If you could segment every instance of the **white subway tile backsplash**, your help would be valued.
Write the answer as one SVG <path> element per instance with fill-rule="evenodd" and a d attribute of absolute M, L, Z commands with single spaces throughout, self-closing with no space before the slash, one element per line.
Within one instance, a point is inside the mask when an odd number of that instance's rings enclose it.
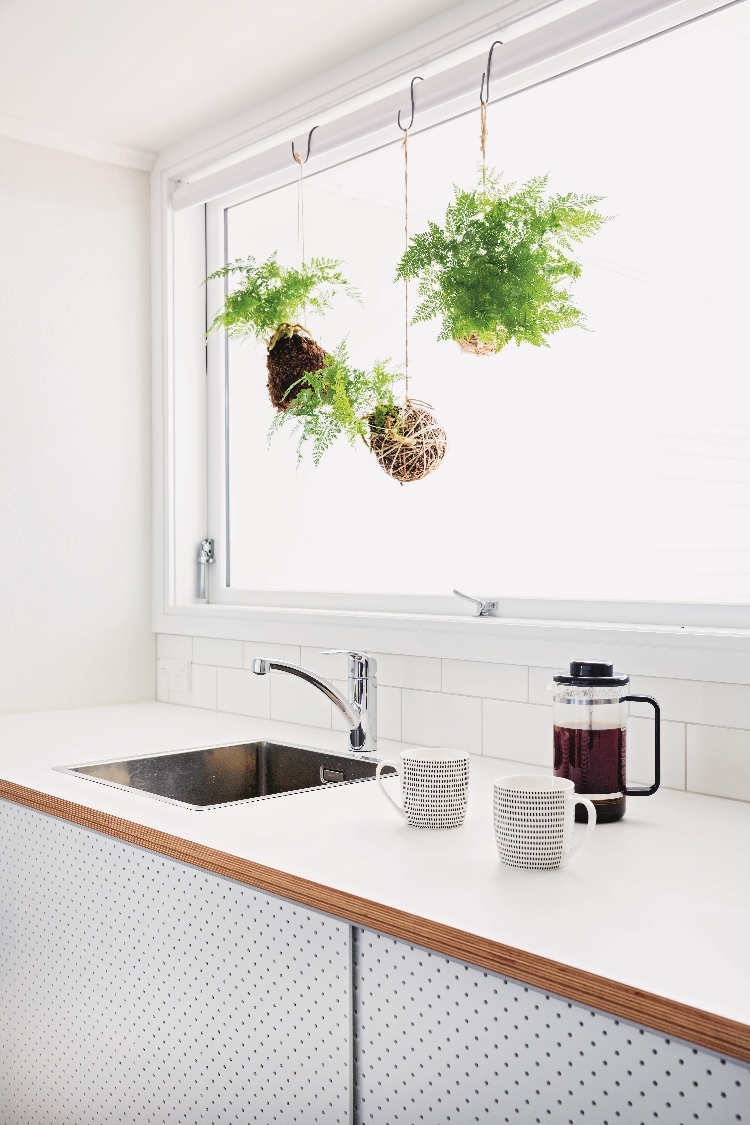
<path fill-rule="evenodd" d="M 410 744 L 453 748 L 481 754 L 481 736 L 482 724 L 481 711 L 482 701 L 475 698 L 407 689 L 402 692 L 402 741 Z"/>
<path fill-rule="evenodd" d="M 663 719 L 696 724 L 750 729 L 750 685 L 633 676 L 628 693 L 653 696 L 660 705 Z M 644 704 L 631 704 L 632 714 L 648 717 L 653 714 L 653 708 Z"/>
<path fill-rule="evenodd" d="M 528 670 L 526 666 L 460 660 L 444 659 L 442 673 L 442 691 L 450 693 L 499 699 L 526 702 L 528 695 Z"/>
<path fill-rule="evenodd" d="M 156 700 L 162 702 L 169 702 L 169 690 L 166 685 L 166 674 L 160 659 L 167 659 L 165 658 L 157 658 L 156 665 Z"/>
<path fill-rule="evenodd" d="M 565 670 L 531 666 L 529 670 L 529 690 L 528 699 L 530 703 L 541 705 L 551 706 L 553 701 L 553 690 L 547 690 L 547 685 L 552 684 L 554 673 Z"/>
<path fill-rule="evenodd" d="M 303 666 L 330 680 L 348 680 L 349 659 L 347 654 L 342 652 L 334 655 L 325 655 L 318 649 L 307 647 L 302 647 L 300 661 Z"/>
<path fill-rule="evenodd" d="M 193 662 L 220 667 L 228 667 L 243 668 L 243 641 L 197 637 L 193 641 Z"/>
<path fill-rule="evenodd" d="M 391 744 L 449 746 L 532 765 L 550 765 L 552 757 L 552 692 L 545 689 L 558 669 L 495 662 L 372 652 L 378 663 L 379 737 Z M 296 645 L 160 634 L 157 638 L 157 700 L 346 732 L 347 726 L 337 710 L 312 686 L 282 673 L 256 678 L 249 669 L 255 656 L 303 664 L 334 681 L 345 696 L 348 692 L 348 656 L 323 656 L 318 649 Z M 750 684 L 633 676 L 630 692 L 654 696 L 662 706 L 662 786 L 750 801 Z M 653 776 L 653 723 L 651 707 L 633 704 L 628 722 L 628 780 L 631 785 L 647 784 Z M 191 662 L 190 692 L 167 689 L 158 660 Z"/>
<path fill-rule="evenodd" d="M 185 636 L 166 634 L 157 634 L 157 658 L 176 659 L 191 661 L 193 657 L 193 637 Z"/>
<path fill-rule="evenodd" d="M 331 727 L 331 705 L 326 696 L 313 686 L 294 676 L 284 673 L 270 673 L 271 718 L 276 720 L 328 729 Z"/>
<path fill-rule="evenodd" d="M 379 653 L 371 653 L 377 661 L 377 670 L 378 684 L 398 688 L 409 688 L 417 690 L 441 691 L 441 663 L 440 658 L 415 656 L 408 656 Z"/>
<path fill-rule="evenodd" d="M 185 705 L 207 709 L 216 710 L 216 678 L 217 670 L 215 666 L 208 666 L 193 663 L 191 669 L 191 690 L 186 692 L 173 690 L 169 690 L 169 703 Z"/>
<path fill-rule="evenodd" d="M 217 669 L 217 710 L 256 717 L 271 718 L 271 675 L 257 676 L 245 669 L 221 667 Z"/>
<path fill-rule="evenodd" d="M 378 685 L 378 737 L 394 741 L 402 741 L 402 693 L 400 689 L 392 687 Z"/>
<path fill-rule="evenodd" d="M 653 783 L 654 775 L 653 765 L 654 723 L 650 718 L 629 717 L 627 724 L 626 763 L 628 785 L 642 787 Z M 665 788 L 684 790 L 686 770 L 685 724 L 661 721 L 661 783 Z"/>
<path fill-rule="evenodd" d="M 537 765 L 550 766 L 553 759 L 553 740 L 552 717 L 549 708 L 533 704 L 483 699 L 483 753 L 488 756 Z"/>
<path fill-rule="evenodd" d="M 440 691 L 441 683 L 441 661 L 437 658 L 413 656 L 402 656 L 367 651 L 377 662 L 377 673 L 378 684 L 391 687 L 406 687 L 422 690 Z M 325 655 L 315 648 L 301 648 L 301 661 L 304 665 L 329 679 L 347 680 L 349 662 L 347 654 Z"/>
<path fill-rule="evenodd" d="M 750 801 L 750 732 L 738 729 L 729 729 L 712 726 L 689 725 L 687 729 L 687 788 L 692 791 L 722 797 Z"/>
<path fill-rule="evenodd" d="M 299 646 L 265 642 L 245 641 L 243 647 L 244 668 L 251 668 L 253 660 L 258 657 L 273 660 L 283 661 L 297 664 L 301 663 L 300 650 Z"/>

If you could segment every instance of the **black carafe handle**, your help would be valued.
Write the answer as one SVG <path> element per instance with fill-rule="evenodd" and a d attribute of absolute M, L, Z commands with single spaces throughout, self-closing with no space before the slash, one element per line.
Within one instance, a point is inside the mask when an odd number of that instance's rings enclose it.
<path fill-rule="evenodd" d="M 646 796 L 654 794 L 658 790 L 660 783 L 660 706 L 654 698 L 647 696 L 630 695 L 621 698 L 621 702 L 636 702 L 647 703 L 653 706 L 655 715 L 654 760 L 654 784 L 647 788 L 625 788 L 625 796 Z"/>

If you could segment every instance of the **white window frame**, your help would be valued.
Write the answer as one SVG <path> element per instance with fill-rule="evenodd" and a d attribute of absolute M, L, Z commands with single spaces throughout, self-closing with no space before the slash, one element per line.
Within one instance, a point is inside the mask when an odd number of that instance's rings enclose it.
<path fill-rule="evenodd" d="M 175 309 L 203 326 L 208 308 L 219 307 L 222 291 L 201 287 L 207 264 L 223 244 L 224 208 L 291 181 L 295 172 L 278 164 L 279 146 L 304 135 L 313 124 L 328 124 L 328 141 L 310 168 L 323 168 L 363 150 L 363 134 L 351 139 L 352 113 L 373 124 L 367 131 L 367 147 L 378 143 L 382 107 L 403 96 L 413 72 L 431 79 L 432 101 L 420 115 L 422 127 L 469 108 L 478 96 L 459 88 L 467 72 L 479 72 L 490 42 L 499 36 L 514 48 L 519 65 L 493 82 L 492 101 L 506 97 L 730 5 L 720 0 L 600 0 L 590 4 L 567 0 L 522 16 L 524 0 L 476 16 L 476 5 L 446 29 L 436 36 L 434 20 L 423 26 L 423 40 L 413 32 L 348 65 L 348 80 L 340 67 L 287 97 L 288 106 L 271 106 L 162 155 L 152 173 L 154 372 L 154 631 L 309 644 L 363 645 L 394 652 L 433 651 L 439 636 L 445 653 L 476 644 L 479 629 L 496 654 L 501 639 L 541 637 L 548 641 L 617 635 L 618 643 L 664 645 L 670 636 L 690 634 L 695 643 L 745 648 L 750 637 L 750 605 L 573 601 L 503 598 L 501 589 L 481 593 L 500 597 L 498 616 L 479 622 L 452 597 L 363 595 L 234 590 L 226 583 L 227 504 L 225 494 L 224 339 L 216 333 L 205 348 L 198 332 L 192 350 L 185 351 L 185 333 L 176 332 Z M 213 538 L 217 563 L 209 569 L 209 601 L 196 599 L 197 551 L 202 538 Z"/>

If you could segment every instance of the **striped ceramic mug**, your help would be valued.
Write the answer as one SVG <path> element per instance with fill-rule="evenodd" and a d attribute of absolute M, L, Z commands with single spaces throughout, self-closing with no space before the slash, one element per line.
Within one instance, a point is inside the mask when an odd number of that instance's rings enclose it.
<path fill-rule="evenodd" d="M 401 762 L 382 761 L 378 764 L 376 776 L 385 795 L 404 819 L 415 827 L 433 829 L 453 828 L 463 824 L 467 803 L 469 768 L 469 753 L 451 749 L 438 748 L 434 749 L 409 749 L 401 752 Z M 397 802 L 384 784 L 381 774 L 385 766 L 393 767 L 401 776 L 402 805 Z"/>
<path fill-rule="evenodd" d="M 570 780 L 544 775 L 513 775 L 499 778 L 494 783 L 494 830 L 499 857 L 507 866 L 535 870 L 563 868 L 570 858 L 590 837 L 596 824 L 596 809 L 591 801 L 575 792 L 574 783 Z M 574 814 L 577 803 L 583 805 L 588 811 L 588 822 L 579 839 L 573 844 Z"/>

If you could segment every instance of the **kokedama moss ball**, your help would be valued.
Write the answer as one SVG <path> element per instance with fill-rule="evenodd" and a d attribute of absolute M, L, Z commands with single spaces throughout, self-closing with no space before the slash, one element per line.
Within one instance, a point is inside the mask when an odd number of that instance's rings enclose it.
<path fill-rule="evenodd" d="M 288 330 L 290 334 L 280 334 L 267 354 L 268 390 L 272 404 L 279 411 L 287 410 L 300 390 L 309 385 L 303 376 L 308 372 L 317 371 L 325 366 L 326 354 L 322 347 L 300 326 L 280 326 Z"/>
<path fill-rule="evenodd" d="M 474 331 L 468 336 L 458 338 L 456 342 L 464 353 L 478 355 L 486 355 L 495 354 L 496 350 L 495 344 L 482 342 Z"/>
<path fill-rule="evenodd" d="M 370 448 L 385 472 L 401 483 L 420 480 L 438 467 L 444 456 L 448 446 L 446 433 L 426 405 L 415 400 L 408 400 L 395 417 L 386 419 L 384 425 L 378 426 L 370 419 Z"/>

